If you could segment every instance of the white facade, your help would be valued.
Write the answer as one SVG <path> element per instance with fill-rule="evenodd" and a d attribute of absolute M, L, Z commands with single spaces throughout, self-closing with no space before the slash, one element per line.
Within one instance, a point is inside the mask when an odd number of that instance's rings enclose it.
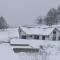
<path fill-rule="evenodd" d="M 53 32 L 54 31 L 56 31 L 56 36 L 55 36 L 57 41 L 58 39 L 59 41 L 60 32 L 56 27 L 49 36 L 49 40 L 53 40 L 54 35 Z"/>
<path fill-rule="evenodd" d="M 24 27 L 19 29 L 21 30 L 19 36 L 20 34 L 20 39 L 31 39 L 44 40 L 59 40 L 60 34 L 60 30 L 59 32 L 60 27 L 59 29 L 54 27 L 50 27 L 42 28 L 28 28 Z M 24 36 L 26 38 L 21 37 Z M 54 32 L 55 30 L 55 34 Z"/>

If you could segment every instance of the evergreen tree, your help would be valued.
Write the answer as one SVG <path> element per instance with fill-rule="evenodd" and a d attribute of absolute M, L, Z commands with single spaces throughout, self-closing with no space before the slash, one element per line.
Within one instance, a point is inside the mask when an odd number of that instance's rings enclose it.
<path fill-rule="evenodd" d="M 56 9 L 52 8 L 48 11 L 46 18 L 45 16 L 45 21 L 47 25 L 52 25 L 56 23 L 57 11 Z"/>
<path fill-rule="evenodd" d="M 8 25 L 3 16 L 1 16 L 0 19 L 0 29 L 3 29 L 8 28 Z"/>

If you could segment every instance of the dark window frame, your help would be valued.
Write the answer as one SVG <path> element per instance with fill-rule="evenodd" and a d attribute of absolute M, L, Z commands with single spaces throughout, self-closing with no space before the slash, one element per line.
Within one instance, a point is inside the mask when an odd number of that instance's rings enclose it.
<path fill-rule="evenodd" d="M 42 36 L 42 40 L 45 40 L 46 37 L 44 36 Z"/>
<path fill-rule="evenodd" d="M 32 35 L 29 35 L 29 37 L 32 37 Z"/>
<path fill-rule="evenodd" d="M 39 39 L 39 35 L 34 35 L 34 39 Z"/>
<path fill-rule="evenodd" d="M 60 36 L 59 35 L 58 40 L 60 40 Z"/>
<path fill-rule="evenodd" d="M 22 39 L 26 39 L 26 35 L 22 35 Z"/>
<path fill-rule="evenodd" d="M 56 34 L 56 31 L 53 31 L 53 34 Z"/>

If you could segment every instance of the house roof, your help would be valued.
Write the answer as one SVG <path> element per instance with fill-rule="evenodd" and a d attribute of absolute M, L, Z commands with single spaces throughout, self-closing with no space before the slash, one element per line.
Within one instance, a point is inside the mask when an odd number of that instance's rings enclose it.
<path fill-rule="evenodd" d="M 35 48 L 36 49 L 40 47 L 40 45 L 46 45 L 47 43 L 48 42 L 49 43 L 46 39 L 46 41 L 40 40 L 28 39 L 30 40 L 26 39 L 12 39 L 10 42 L 10 44 L 16 45 L 20 45 L 18 44 L 23 45 L 27 44 L 30 45 L 25 47 L 27 48 Z M 16 48 L 21 48 L 19 46 Z M 23 47 L 25 48 L 24 45 Z M 29 47 L 29 46 L 30 46 L 31 47 Z"/>
<path fill-rule="evenodd" d="M 23 26 L 19 27 L 27 34 L 32 35 L 50 35 L 50 33 L 55 29 L 51 27 L 49 27 L 45 26 L 47 27 L 44 26 L 32 28 L 22 27 Z"/>
<path fill-rule="evenodd" d="M 31 26 L 27 25 L 29 26 L 25 26 L 23 27 L 34 28 L 45 28 L 49 27 L 49 26 L 41 24 L 39 25 L 29 25 Z"/>
<path fill-rule="evenodd" d="M 21 39 L 12 39 L 10 42 L 10 44 L 16 45 L 14 44 L 18 45 L 16 44 L 21 45 L 26 45 L 24 44 L 28 45 L 27 44 L 32 48 L 38 48 L 39 44 L 40 46 L 40 41 L 39 40 L 37 41 L 38 40 L 33 40 Z M 26 47 L 29 48 L 27 45 Z M 24 48 L 25 48 L 25 47 L 24 47 Z"/>
<path fill-rule="evenodd" d="M 28 49 L 26 48 L 32 49 L 32 47 L 30 46 L 12 46 L 12 48 L 21 48 Z"/>
<path fill-rule="evenodd" d="M 59 30 L 60 32 L 60 24 L 56 24 L 58 25 L 52 25 L 52 28 L 55 28 Z"/>
<path fill-rule="evenodd" d="M 56 28 L 58 29 L 59 32 L 60 30 L 60 28 Z"/>

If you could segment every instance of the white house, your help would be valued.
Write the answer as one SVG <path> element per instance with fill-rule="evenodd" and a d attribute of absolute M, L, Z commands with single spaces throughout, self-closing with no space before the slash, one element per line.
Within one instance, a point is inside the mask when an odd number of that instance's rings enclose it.
<path fill-rule="evenodd" d="M 56 27 L 48 26 L 42 26 L 30 27 L 32 26 L 28 27 L 24 26 L 20 26 L 19 31 L 19 35 L 20 39 L 31 39 L 44 40 L 60 40 L 60 27 Z"/>

